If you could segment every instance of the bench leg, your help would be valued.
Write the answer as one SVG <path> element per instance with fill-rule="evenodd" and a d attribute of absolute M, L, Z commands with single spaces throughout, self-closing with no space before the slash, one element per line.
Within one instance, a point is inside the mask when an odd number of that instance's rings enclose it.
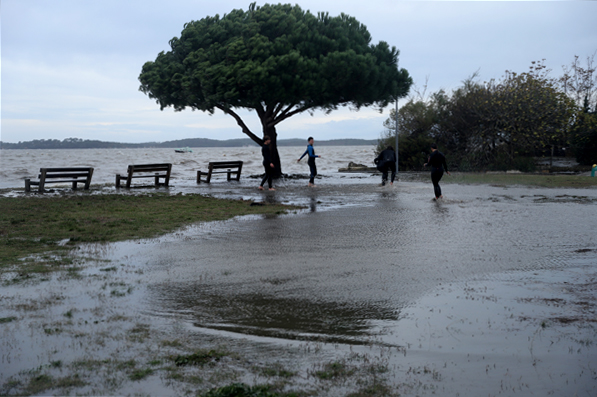
<path fill-rule="evenodd" d="M 202 173 L 199 169 L 197 172 L 197 176 L 196 181 L 197 179 L 197 184 L 200 184 L 201 182 L 201 177 Z"/>
<path fill-rule="evenodd" d="M 72 184 L 72 188 L 73 190 L 77 190 L 77 181 L 73 181 Z"/>
<path fill-rule="evenodd" d="M 91 168 L 89 174 L 86 179 L 84 187 L 85 190 L 88 190 L 90 187 L 91 180 L 93 173 L 93 168 Z"/>
<path fill-rule="evenodd" d="M 121 177 L 120 179 L 120 174 L 117 174 L 116 177 L 115 186 L 116 188 L 120 188 L 120 183 Z"/>
<path fill-rule="evenodd" d="M 228 171 L 227 174 L 227 181 L 230 181 L 231 179 L 231 171 L 230 169 L 226 170 Z"/>
<path fill-rule="evenodd" d="M 45 183 L 46 172 L 47 172 L 45 168 L 39 170 L 42 172 L 40 174 L 39 188 L 38 189 L 39 193 L 44 193 Z"/>
<path fill-rule="evenodd" d="M 25 190 L 26 192 L 30 192 L 31 188 L 30 179 L 25 179 Z"/>
<path fill-rule="evenodd" d="M 155 186 L 158 187 L 159 185 L 159 173 L 155 173 Z"/>

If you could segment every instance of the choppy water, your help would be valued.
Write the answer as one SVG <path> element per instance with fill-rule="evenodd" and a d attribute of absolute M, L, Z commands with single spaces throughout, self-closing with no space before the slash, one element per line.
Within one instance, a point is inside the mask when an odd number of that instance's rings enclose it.
<path fill-rule="evenodd" d="M 92 184 L 114 183 L 116 173 L 125 173 L 129 164 L 160 163 L 173 163 L 172 184 L 182 186 L 195 184 L 197 170 L 207 170 L 207 166 L 210 161 L 241 160 L 244 162 L 242 176 L 263 173 L 261 152 L 259 147 L 239 147 L 237 148 L 193 148 L 193 153 L 177 153 L 172 149 L 161 148 L 135 149 L 66 149 L 44 150 L 0 150 L 0 188 L 24 187 L 24 178 L 35 178 L 40 168 L 85 166 L 86 167 L 95 167 Z M 374 146 L 331 146 L 315 147 L 317 154 L 323 156 L 317 163 L 319 173 L 324 175 L 336 173 L 339 168 L 345 167 L 351 162 L 373 165 Z M 305 151 L 306 147 L 279 147 L 283 173 L 289 174 L 309 174 L 309 169 L 305 158 L 299 164 L 295 161 Z"/>

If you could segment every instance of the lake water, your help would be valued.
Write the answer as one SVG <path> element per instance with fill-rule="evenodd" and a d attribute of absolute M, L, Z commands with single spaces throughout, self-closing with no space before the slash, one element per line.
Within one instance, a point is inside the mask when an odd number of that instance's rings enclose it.
<path fill-rule="evenodd" d="M 0 150 L 0 188 L 9 188 L 24 187 L 24 178 L 36 178 L 40 168 L 85 166 L 86 167 L 95 167 L 92 184 L 114 184 L 116 173 L 125 174 L 128 164 L 161 163 L 173 163 L 172 184 L 183 186 L 196 184 L 196 170 L 207 170 L 209 161 L 240 160 L 244 161 L 241 179 L 249 175 L 263 173 L 262 159 L 260 147 L 236 147 L 234 148 L 192 148 L 193 153 L 177 153 L 171 148 L 111 149 L 67 149 L 41 150 Z M 324 157 L 317 160 L 318 173 L 322 175 L 333 175 L 341 168 L 347 166 L 350 161 L 373 166 L 375 146 L 315 146 L 316 153 Z M 283 173 L 309 175 L 309 169 L 305 157 L 299 164 L 295 161 L 306 150 L 306 145 L 302 147 L 279 147 Z"/>

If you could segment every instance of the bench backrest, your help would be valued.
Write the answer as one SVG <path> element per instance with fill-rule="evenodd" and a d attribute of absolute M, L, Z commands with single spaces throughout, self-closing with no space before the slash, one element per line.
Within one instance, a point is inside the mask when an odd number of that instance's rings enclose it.
<path fill-rule="evenodd" d="M 163 171 L 170 172 L 172 167 L 172 163 L 164 163 L 160 164 L 143 164 L 129 165 L 126 173 L 149 172 L 158 172 Z"/>
<path fill-rule="evenodd" d="M 209 166 L 211 169 L 215 169 L 230 168 L 240 167 L 243 165 L 243 161 L 221 161 L 219 162 L 209 162 Z"/>
<path fill-rule="evenodd" d="M 76 178 L 83 177 L 87 178 L 93 173 L 94 167 L 67 167 L 65 168 L 40 168 L 40 173 L 38 178 L 52 179 L 53 178 Z"/>

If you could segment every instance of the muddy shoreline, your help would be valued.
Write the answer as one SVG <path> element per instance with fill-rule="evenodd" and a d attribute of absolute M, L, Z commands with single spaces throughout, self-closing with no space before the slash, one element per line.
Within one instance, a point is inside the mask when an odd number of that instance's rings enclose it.
<path fill-rule="evenodd" d="M 253 187 L 216 184 L 208 189 L 213 196 L 295 203 L 308 208 L 299 214 L 270 217 L 249 217 L 188 227 L 160 238 L 110 244 L 81 246 L 73 256 L 80 270 L 15 282 L 17 274 L 3 274 L 0 319 L 0 394 L 161 395 L 193 394 L 236 382 L 271 385 L 276 392 L 326 396 L 379 395 L 593 395 L 597 388 L 595 300 L 597 293 L 597 224 L 593 221 L 597 199 L 596 189 L 554 189 L 445 185 L 446 200 L 438 204 L 430 200 L 428 183 L 404 182 L 386 188 L 355 183 L 327 186 L 324 179 L 318 189 L 307 189 L 297 180 L 274 192 L 258 193 Z"/>

